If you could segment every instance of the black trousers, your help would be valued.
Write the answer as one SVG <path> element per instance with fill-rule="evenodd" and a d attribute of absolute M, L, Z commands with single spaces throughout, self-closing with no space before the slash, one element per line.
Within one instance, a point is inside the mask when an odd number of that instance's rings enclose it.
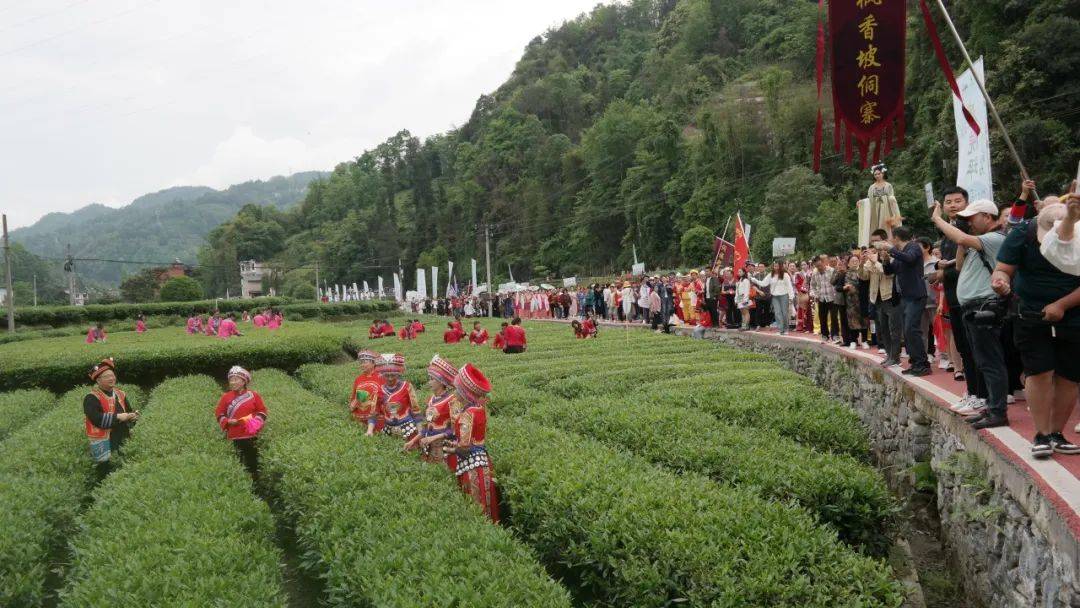
<path fill-rule="evenodd" d="M 656 312 L 651 315 L 651 329 L 655 331 L 660 327 L 662 323 L 661 318 L 661 312 Z"/>
<path fill-rule="evenodd" d="M 705 301 L 705 307 L 710 317 L 712 328 L 720 327 L 720 320 L 718 304 L 718 300 L 715 298 L 707 298 Z"/>
<path fill-rule="evenodd" d="M 518 354 L 524 352 L 524 347 L 520 346 L 508 346 L 502 351 L 506 354 Z"/>
<path fill-rule="evenodd" d="M 820 331 L 823 338 L 840 337 L 840 311 L 838 306 L 831 302 L 821 302 L 817 302 Z"/>
<path fill-rule="evenodd" d="M 257 438 L 253 437 L 251 438 L 233 440 L 233 444 L 245 468 L 254 480 L 258 478 L 258 455 Z"/>

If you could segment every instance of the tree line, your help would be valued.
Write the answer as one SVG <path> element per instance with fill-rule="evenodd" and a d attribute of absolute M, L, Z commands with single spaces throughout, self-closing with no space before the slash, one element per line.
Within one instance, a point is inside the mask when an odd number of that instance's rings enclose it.
<path fill-rule="evenodd" d="M 530 40 L 509 79 L 493 93 L 481 95 L 463 126 L 422 141 L 405 130 L 335 168 L 330 177 L 312 182 L 301 205 L 287 211 L 250 205 L 210 233 L 200 255 L 198 276 L 211 296 L 238 289 L 237 261 L 248 259 L 267 261 L 283 269 L 274 280 L 278 292 L 288 296 L 313 284 L 315 263 L 328 283 L 388 278 L 400 265 L 411 278 L 413 268 L 483 258 L 485 230 L 490 227 L 494 275 L 501 280 L 510 268 L 516 278 L 599 274 L 629 268 L 634 251 L 651 268 L 701 265 L 710 258 L 712 241 L 736 210 L 754 226 L 753 254 L 767 260 L 773 236 L 797 237 L 801 252 L 832 251 L 855 240 L 855 204 L 871 180 L 867 171 L 846 164 L 827 147 L 821 174 L 808 170 L 817 104 L 813 77 L 817 3 L 773 0 L 638 0 L 598 8 Z M 1074 0 L 959 0 L 949 5 L 973 55 L 986 55 L 988 86 L 1030 171 L 1050 193 L 1069 180 L 1080 156 L 1075 77 L 1080 67 L 1080 4 Z M 944 187 L 955 179 L 955 140 L 950 95 L 916 11 L 909 12 L 906 146 L 889 157 L 890 176 L 905 214 L 917 229 L 930 227 L 921 191 L 926 180 Z M 1019 180 L 996 128 L 991 129 L 995 190 L 1007 201 Z M 945 43 L 959 73 L 959 51 Z"/>

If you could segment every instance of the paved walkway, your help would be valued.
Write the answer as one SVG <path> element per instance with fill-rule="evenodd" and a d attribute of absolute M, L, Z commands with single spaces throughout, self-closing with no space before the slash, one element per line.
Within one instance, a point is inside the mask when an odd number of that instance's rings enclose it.
<path fill-rule="evenodd" d="M 1037 460 L 1031 456 L 1030 447 L 1035 433 L 1032 417 L 1023 398 L 1008 406 L 1010 426 L 976 431 L 979 435 L 1008 460 L 1028 473 L 1032 480 L 1056 508 L 1076 538 L 1080 539 L 1080 455 L 1066 456 L 1055 454 L 1047 460 Z M 951 372 L 938 369 L 934 362 L 932 375 L 915 378 L 902 375 L 900 366 L 889 368 L 885 371 L 911 385 L 921 394 L 946 410 L 962 398 L 966 389 L 965 383 L 954 380 Z M 853 350 L 833 344 L 823 344 L 817 334 L 790 332 L 783 337 L 774 329 L 743 331 L 743 335 L 760 335 L 764 338 L 811 344 L 875 366 L 885 359 L 875 348 L 868 350 L 859 349 Z M 1080 419 L 1080 408 L 1076 409 L 1066 426 L 1065 434 L 1068 439 L 1080 444 L 1080 435 L 1072 430 Z M 645 328 L 642 324 L 602 322 L 603 326 L 611 328 Z M 739 333 L 735 330 L 709 329 L 707 335 L 722 333 Z"/>

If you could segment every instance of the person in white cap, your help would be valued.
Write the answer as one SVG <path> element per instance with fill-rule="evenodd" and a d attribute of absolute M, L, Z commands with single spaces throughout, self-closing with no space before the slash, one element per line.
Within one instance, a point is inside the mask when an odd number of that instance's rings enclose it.
<path fill-rule="evenodd" d="M 252 377 L 250 372 L 239 366 L 233 366 L 227 373 L 230 390 L 223 394 L 216 408 L 215 416 L 222 430 L 226 432 L 227 439 L 231 440 L 249 474 L 257 480 L 258 472 L 258 453 L 256 438 L 268 417 L 268 411 L 260 395 L 249 388 Z"/>
<path fill-rule="evenodd" d="M 932 214 L 933 222 L 945 236 L 962 248 L 957 257 L 963 259 L 957 283 L 957 298 L 961 306 L 956 316 L 958 322 L 964 323 L 976 368 L 966 372 L 981 374 L 986 388 L 986 403 L 970 401 L 961 409 L 956 410 L 968 420 L 974 428 L 988 428 L 1009 425 L 1006 411 L 1009 382 L 1002 336 L 1004 317 L 996 320 L 987 318 L 984 312 L 995 312 L 997 299 L 991 286 L 991 277 L 998 252 L 1006 238 L 1000 231 L 999 210 L 991 200 L 981 199 L 971 203 L 956 215 L 968 220 L 970 235 L 943 219 L 941 203 L 936 202 Z"/>

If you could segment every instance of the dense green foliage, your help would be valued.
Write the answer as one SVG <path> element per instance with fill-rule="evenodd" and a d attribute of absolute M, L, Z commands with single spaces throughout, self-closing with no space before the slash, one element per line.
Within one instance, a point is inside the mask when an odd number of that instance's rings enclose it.
<path fill-rule="evenodd" d="M 198 281 L 190 277 L 184 276 L 180 276 L 169 279 L 163 286 L 160 291 L 160 298 L 166 302 L 190 302 L 200 300 L 203 296 L 203 290 Z"/>
<path fill-rule="evenodd" d="M 115 209 L 93 204 L 71 213 L 50 213 L 31 226 L 11 231 L 12 239 L 37 255 L 59 259 L 65 256 L 68 243 L 74 257 L 149 262 L 167 266 L 175 257 L 192 264 L 207 232 L 249 204 L 288 208 L 303 197 L 309 183 L 326 175 L 320 172 L 305 172 L 235 185 L 220 191 L 205 187 L 176 187 L 141 196 L 125 207 Z M 75 268 L 81 277 L 114 285 L 119 284 L 124 275 L 137 272 L 140 266 L 101 262 L 78 262 Z M 16 280 L 30 281 L 16 273 Z M 234 264 L 231 269 L 238 274 L 238 267 Z M 61 262 L 52 264 L 58 271 Z"/>
<path fill-rule="evenodd" d="M 285 270 L 319 262 L 327 281 L 355 281 L 418 265 L 483 258 L 483 224 L 493 225 L 493 272 L 500 281 L 509 263 L 516 279 L 627 269 L 634 249 L 650 268 L 706 262 L 713 236 L 737 209 L 754 228 L 753 254 L 770 258 L 771 236 L 797 237 L 800 251 L 836 250 L 855 240 L 855 201 L 864 196 L 871 178 L 866 171 L 845 165 L 828 147 L 821 175 L 809 171 L 815 115 L 813 72 L 817 9 L 814 3 L 771 0 L 637 0 L 598 8 L 530 41 L 510 78 L 492 94 L 481 96 L 468 120 L 458 129 L 422 141 L 404 130 L 335 169 L 329 179 L 314 183 L 300 207 L 288 212 L 248 208 L 211 234 L 200 261 L 228 267 L 243 258 L 272 259 Z M 973 55 L 987 56 L 989 89 L 1009 124 L 1031 174 L 1052 194 L 1073 175 L 1080 150 L 1080 127 L 1069 85 L 1080 68 L 1080 4 L 1060 1 L 962 0 L 948 3 Z M 913 7 L 908 30 L 907 147 L 889 157 L 890 175 L 905 215 L 917 229 L 929 228 L 920 185 L 931 180 L 939 189 L 955 178 L 955 139 L 950 94 L 934 58 L 922 23 Z M 993 174 L 1001 200 L 1008 200 L 1018 187 L 1017 170 L 1006 154 L 999 130 L 992 128 Z M 831 104 L 826 90 L 825 142 L 832 142 Z M 945 40 L 954 67 L 960 65 L 959 51 Z M 226 279 L 210 282 L 213 292 L 224 292 Z"/>
<path fill-rule="evenodd" d="M 358 338 L 365 330 L 358 327 L 289 322 L 277 330 L 257 329 L 245 324 L 241 329 L 244 335 L 226 340 L 202 335 L 189 335 L 180 327 L 159 329 L 147 334 L 123 333 L 110 336 L 107 343 L 85 344 L 78 337 L 52 338 L 0 345 L 0 390 L 40 387 L 61 391 L 84 382 L 88 369 L 104 357 L 114 357 L 121 380 L 149 386 L 168 377 L 201 373 L 222 377 L 231 366 L 241 363 L 250 367 L 274 366 L 289 371 L 309 362 L 329 362 L 344 356 L 344 348 L 355 353 L 355 334 Z"/>
<path fill-rule="evenodd" d="M 58 405 L 45 412 L 0 443 L 0 577 L 0 605 L 12 608 L 41 606 L 47 591 L 46 584 L 50 571 L 56 567 L 54 552 L 73 528 L 76 517 L 92 488 L 94 472 L 83 424 L 82 403 L 88 388 L 74 389 L 61 397 Z M 142 408 L 145 399 L 138 389 L 124 386 L 134 407 Z"/>
<path fill-rule="evenodd" d="M 220 395 L 218 384 L 206 376 L 168 380 L 153 391 L 147 413 L 126 446 L 123 466 L 94 491 L 94 505 L 81 517 L 72 544 L 73 561 L 61 605 L 67 607 L 186 605 L 214 605 L 259 608 L 284 608 L 286 604 L 280 567 L 281 554 L 274 544 L 274 523 L 267 505 L 252 493 L 251 480 L 213 420 L 211 407 Z"/>
<path fill-rule="evenodd" d="M 291 301 L 287 299 L 266 297 L 246 300 L 235 299 L 225 300 L 205 300 L 181 302 L 163 302 L 136 304 L 123 304 L 72 306 L 44 306 L 16 309 L 15 317 L 17 326 L 42 326 L 61 327 L 74 324 L 83 325 L 93 322 L 101 322 L 106 323 L 113 320 L 132 320 L 139 314 L 150 315 L 173 315 L 186 317 L 193 314 L 206 314 L 218 310 L 224 313 L 258 309 L 268 307 L 279 307 Z"/>
<path fill-rule="evenodd" d="M 538 551 L 549 570 L 559 575 L 579 599 L 601 605 L 660 605 L 680 600 L 695 605 L 873 606 L 898 604 L 899 595 L 879 561 L 854 556 L 835 536 L 873 555 L 887 549 L 886 530 L 895 508 L 881 477 L 861 461 L 869 452 L 855 413 L 824 397 L 805 379 L 785 370 L 768 357 L 708 344 L 640 333 L 629 335 L 634 352 L 626 350 L 623 336 L 611 331 L 599 340 L 575 341 L 566 327 L 527 323 L 530 347 L 526 355 L 509 357 L 490 348 L 443 344 L 432 334 L 411 342 L 379 340 L 360 344 L 404 353 L 409 364 L 406 376 L 418 387 L 427 380 L 423 366 L 434 351 L 456 363 L 475 361 L 494 384 L 488 440 L 509 524 Z M 758 411 L 761 420 L 748 426 L 719 407 L 705 409 L 683 395 L 717 386 L 760 387 L 764 382 L 800 391 L 806 396 L 781 411 L 814 430 L 832 424 L 837 436 L 819 444 L 844 455 L 815 450 L 764 426 L 776 416 Z M 303 383 L 344 408 L 356 365 L 311 365 L 298 370 Z M 724 405 L 741 414 L 736 404 L 725 400 Z"/>
<path fill-rule="evenodd" d="M 34 301 L 34 285 L 36 280 L 37 290 L 37 303 L 43 305 L 68 303 L 68 297 L 66 293 L 67 285 L 56 265 L 30 253 L 19 243 L 13 242 L 11 247 L 12 265 L 12 288 L 16 307 L 33 305 Z M 0 281 L 4 281 L 6 271 L 0 263 Z M 0 309 L 5 305 L 0 298 Z M 0 283 L 0 288 L 4 287 L 5 283 Z"/>
<path fill-rule="evenodd" d="M 56 396 L 46 390 L 34 389 L 32 390 L 23 390 L 6 393 L 0 393 L 0 440 L 4 439 L 13 432 L 19 429 L 24 425 L 43 414 L 56 403 Z"/>
<path fill-rule="evenodd" d="M 447 468 L 428 465 L 401 453 L 400 443 L 388 439 L 362 437 L 363 429 L 352 423 L 347 410 L 305 390 L 279 371 L 256 371 L 255 386 L 271 408 L 270 421 L 263 439 L 269 442 L 264 462 L 287 518 L 294 524 L 303 554 L 300 561 L 325 582 L 325 592 L 330 606 L 433 606 L 440 605 L 569 607 L 568 593 L 548 577 L 529 550 L 503 529 L 490 524 L 475 506 L 458 492 Z"/>

